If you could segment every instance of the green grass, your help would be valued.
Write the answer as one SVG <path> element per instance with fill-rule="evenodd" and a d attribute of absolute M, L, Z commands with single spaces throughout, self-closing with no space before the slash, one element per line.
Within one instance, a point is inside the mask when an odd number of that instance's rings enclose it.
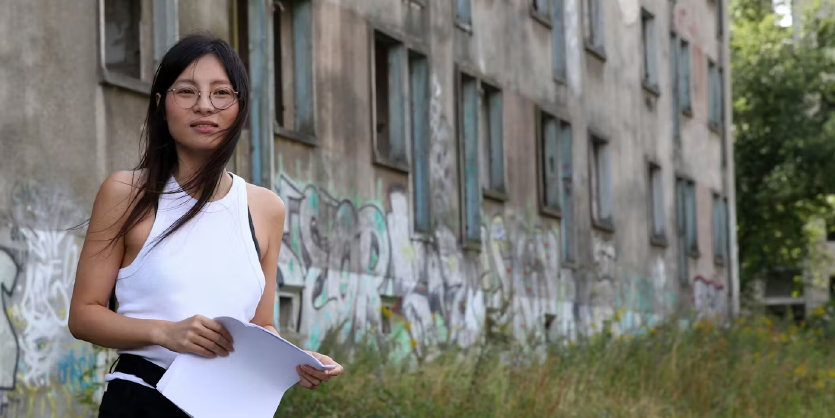
<path fill-rule="evenodd" d="M 491 338 L 469 351 L 450 351 L 413 369 L 385 360 L 385 354 L 375 349 L 355 349 L 350 357 L 344 347 L 329 338 L 320 350 L 339 360 L 345 359 L 346 373 L 314 391 L 295 386 L 285 396 L 275 417 L 338 417 L 342 418 L 423 417 L 538 417 L 820 417 L 835 416 L 835 328 L 831 321 L 835 312 L 829 308 L 815 313 L 808 324 L 794 325 L 762 317 L 742 319 L 721 327 L 702 321 L 683 331 L 676 326 L 664 325 L 634 337 L 612 337 L 606 330 L 589 339 L 560 347 L 552 346 L 540 357 L 525 353 L 506 339 Z"/>

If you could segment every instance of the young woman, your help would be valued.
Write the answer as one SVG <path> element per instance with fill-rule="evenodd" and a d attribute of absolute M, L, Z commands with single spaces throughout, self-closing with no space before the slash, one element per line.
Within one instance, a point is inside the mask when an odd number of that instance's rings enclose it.
<path fill-rule="evenodd" d="M 170 49 L 161 62 L 154 79 L 144 130 L 144 153 L 136 171 L 112 173 L 103 183 L 96 197 L 78 267 L 69 320 L 69 329 L 76 338 L 117 350 L 120 358 L 107 378 L 109 382 L 100 408 L 99 417 L 183 417 L 188 416 L 153 388 L 179 352 L 211 357 L 225 356 L 235 348 L 230 334 L 211 317 L 228 316 L 256 324 L 278 333 L 272 326 L 278 255 L 282 240 L 285 212 L 282 200 L 269 190 L 251 185 L 225 169 L 237 143 L 249 112 L 249 86 L 244 66 L 235 51 L 225 41 L 201 34 L 185 37 Z M 328 356 L 311 353 L 323 363 L 337 366 L 324 373 L 305 366 L 298 369 L 301 386 L 312 389 L 344 370 Z M 108 304 L 114 294 L 118 308 Z"/>

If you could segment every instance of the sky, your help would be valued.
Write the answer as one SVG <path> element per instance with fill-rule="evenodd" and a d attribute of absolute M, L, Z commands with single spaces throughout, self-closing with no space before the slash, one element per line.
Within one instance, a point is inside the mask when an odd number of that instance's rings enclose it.
<path fill-rule="evenodd" d="M 779 22 L 780 26 L 784 27 L 788 27 L 792 25 L 791 0 L 772 0 L 775 12 L 779 16 L 781 16 L 781 20 Z"/>

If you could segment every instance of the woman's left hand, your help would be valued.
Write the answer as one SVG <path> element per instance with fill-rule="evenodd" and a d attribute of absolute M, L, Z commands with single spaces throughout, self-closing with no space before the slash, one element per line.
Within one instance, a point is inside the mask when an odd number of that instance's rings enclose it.
<path fill-rule="evenodd" d="M 340 375 L 343 371 L 343 367 L 327 356 L 316 352 L 306 351 L 309 354 L 313 356 L 324 365 L 335 365 L 333 369 L 322 371 L 317 370 L 312 367 L 305 365 L 297 366 L 297 371 L 301 379 L 299 384 L 304 387 L 310 389 L 314 389 L 324 382 L 328 381 L 332 377 Z"/>

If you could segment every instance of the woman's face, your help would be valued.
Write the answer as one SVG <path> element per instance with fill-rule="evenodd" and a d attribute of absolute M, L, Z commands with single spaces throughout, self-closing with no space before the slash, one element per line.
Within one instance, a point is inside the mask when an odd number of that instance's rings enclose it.
<path fill-rule="evenodd" d="M 221 62 L 215 55 L 209 54 L 197 59 L 179 75 L 171 87 L 175 91 L 169 91 L 165 97 L 166 116 L 170 133 L 179 146 L 193 150 L 212 150 L 220 144 L 223 137 L 223 132 L 230 127 L 237 117 L 239 109 L 237 97 Z"/>

